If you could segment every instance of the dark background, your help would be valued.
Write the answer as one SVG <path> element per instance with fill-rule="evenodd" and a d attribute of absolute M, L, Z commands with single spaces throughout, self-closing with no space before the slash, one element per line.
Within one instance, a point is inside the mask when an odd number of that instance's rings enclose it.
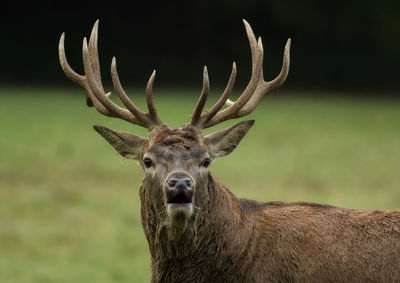
<path fill-rule="evenodd" d="M 243 1 L 232 0 L 214 1 L 110 1 L 103 3 L 96 1 L 54 1 L 50 2 L 20 1 L 0 4 L 0 22 L 1 48 L 0 83 L 12 85 L 71 85 L 62 72 L 58 62 L 57 48 L 59 37 L 65 30 L 67 56 L 71 65 L 78 71 L 82 71 L 81 54 L 82 38 L 89 35 L 92 26 L 96 19 L 100 19 L 99 45 L 104 81 L 109 84 L 109 67 L 112 56 L 117 56 L 120 76 L 123 83 L 143 87 L 153 68 L 158 69 L 157 87 L 201 87 L 202 65 L 208 65 L 212 85 L 224 85 L 229 77 L 232 60 L 238 63 L 238 84 L 244 85 L 250 77 L 250 55 L 248 43 L 241 19 L 247 19 L 257 35 L 262 36 L 265 50 L 264 67 L 266 79 L 271 79 L 279 73 L 283 50 L 287 38 L 292 37 L 291 68 L 285 88 L 312 90 L 350 90 L 356 93 L 368 91 L 378 93 L 398 93 L 399 88 L 400 46 L 400 0 L 375 1 L 322 1 L 318 0 L 288 1 L 267 1 L 263 0 Z"/>

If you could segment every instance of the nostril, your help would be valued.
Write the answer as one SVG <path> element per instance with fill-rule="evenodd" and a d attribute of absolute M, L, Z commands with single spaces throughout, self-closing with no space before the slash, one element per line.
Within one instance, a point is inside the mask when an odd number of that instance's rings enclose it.
<path fill-rule="evenodd" d="M 174 178 L 172 178 L 168 180 L 168 186 L 170 187 L 174 187 L 176 184 L 178 180 Z"/>
<path fill-rule="evenodd" d="M 187 187 L 191 187 L 192 185 L 192 181 L 188 178 L 184 179 L 184 180 L 186 183 Z"/>
<path fill-rule="evenodd" d="M 194 182 L 191 178 L 187 178 L 186 176 L 182 178 L 172 178 L 174 177 L 169 178 L 167 182 L 167 186 L 168 186 L 165 191 L 166 195 L 166 199 L 167 203 L 189 203 L 192 201 L 193 195 L 193 190 L 192 185 L 193 187 Z"/>
<path fill-rule="evenodd" d="M 175 187 L 177 189 L 184 189 L 191 188 L 192 184 L 192 182 L 190 178 L 178 179 L 174 178 L 170 178 L 167 183 L 170 188 L 174 188 Z"/>

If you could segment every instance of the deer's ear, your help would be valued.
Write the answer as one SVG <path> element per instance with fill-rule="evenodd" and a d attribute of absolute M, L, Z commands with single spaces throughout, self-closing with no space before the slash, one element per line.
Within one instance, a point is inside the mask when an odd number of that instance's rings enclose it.
<path fill-rule="evenodd" d="M 116 130 L 112 130 L 102 126 L 95 125 L 94 129 L 112 145 L 117 152 L 125 158 L 136 159 L 140 158 L 140 154 L 143 150 L 144 147 L 147 143 L 147 139 L 141 137 L 133 134 L 121 131 Z"/>
<path fill-rule="evenodd" d="M 209 135 L 205 136 L 204 140 L 208 148 L 210 156 L 214 159 L 214 158 L 228 155 L 233 151 L 253 125 L 255 120 L 246 120 L 239 123 L 235 125 L 216 132 Z"/>

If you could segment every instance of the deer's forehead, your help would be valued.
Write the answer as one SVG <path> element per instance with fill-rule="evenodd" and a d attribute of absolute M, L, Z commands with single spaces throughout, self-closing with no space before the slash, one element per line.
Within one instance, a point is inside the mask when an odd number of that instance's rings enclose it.
<path fill-rule="evenodd" d="M 155 129 L 153 133 L 150 136 L 151 142 L 155 144 L 165 144 L 167 145 L 173 143 L 184 143 L 189 145 L 192 143 L 202 144 L 203 135 L 202 131 L 196 127 L 188 124 L 186 124 L 181 128 L 175 129 L 171 129 L 165 126 L 160 127 Z"/>
<path fill-rule="evenodd" d="M 167 162 L 172 162 L 178 160 L 183 160 L 188 162 L 194 159 L 196 160 L 203 157 L 207 154 L 205 148 L 197 144 L 194 144 L 190 147 L 181 143 L 174 143 L 169 145 L 161 144 L 155 144 L 148 149 L 147 153 L 155 157 L 159 160 L 161 159 Z"/>
<path fill-rule="evenodd" d="M 189 162 L 192 160 L 197 160 L 203 158 L 207 155 L 207 147 L 203 145 L 203 132 L 196 127 L 188 124 L 178 129 L 171 129 L 167 127 L 162 127 L 151 133 L 150 138 L 149 146 L 146 152 L 159 160 L 163 160 L 167 162 L 173 162 L 179 160 Z"/>
<path fill-rule="evenodd" d="M 191 125 L 186 125 L 181 128 L 177 129 L 171 129 L 167 127 L 162 127 L 157 129 L 152 133 L 150 135 L 150 139 L 149 146 L 152 147 L 154 146 L 163 147 L 167 149 L 182 147 L 188 150 L 196 148 L 203 145 L 203 135 L 202 131 L 195 127 Z"/>

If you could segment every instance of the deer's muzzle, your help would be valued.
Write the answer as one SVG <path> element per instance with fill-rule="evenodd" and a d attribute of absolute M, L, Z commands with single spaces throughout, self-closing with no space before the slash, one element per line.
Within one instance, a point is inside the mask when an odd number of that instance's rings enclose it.
<path fill-rule="evenodd" d="M 192 203 L 193 193 L 193 186 L 194 182 L 190 175 L 184 172 L 174 172 L 168 177 L 166 181 L 165 188 L 166 199 L 167 203 L 175 207 L 185 206 Z"/>

